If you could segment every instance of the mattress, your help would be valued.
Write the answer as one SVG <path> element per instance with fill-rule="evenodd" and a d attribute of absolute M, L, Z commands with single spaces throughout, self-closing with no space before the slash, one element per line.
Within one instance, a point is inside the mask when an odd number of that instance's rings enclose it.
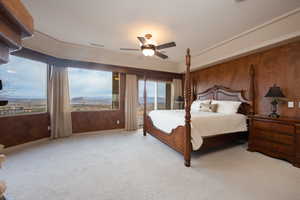
<path fill-rule="evenodd" d="M 203 142 L 202 136 L 210 136 L 214 135 L 230 133 L 247 131 L 247 118 L 245 115 L 236 113 L 237 114 L 230 114 L 218 113 L 195 111 L 191 111 L 191 134 L 193 150 L 198 150 L 201 146 Z M 185 110 L 154 110 L 149 113 L 154 125 L 161 130 L 167 133 L 171 133 L 172 129 L 173 129 L 180 125 L 185 125 Z"/>

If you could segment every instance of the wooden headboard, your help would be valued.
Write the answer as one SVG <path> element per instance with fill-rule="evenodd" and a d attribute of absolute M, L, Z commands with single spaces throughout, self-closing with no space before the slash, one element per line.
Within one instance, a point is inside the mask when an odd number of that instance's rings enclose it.
<path fill-rule="evenodd" d="M 247 115 L 252 114 L 253 110 L 252 108 L 253 104 L 252 102 L 245 98 L 244 93 L 244 91 L 239 90 L 235 90 L 222 86 L 221 86 L 216 85 L 204 91 L 197 94 L 197 100 L 214 100 L 233 101 L 238 101 L 242 102 L 242 103 L 239 109 L 239 113 L 241 113 Z"/>
<path fill-rule="evenodd" d="M 255 99 L 255 69 L 254 65 L 251 65 L 249 69 L 250 82 L 249 83 L 249 100 L 245 98 L 244 93 L 246 91 L 238 90 L 234 90 L 230 88 L 222 86 L 216 85 L 202 92 L 196 94 L 194 89 L 193 90 L 197 100 L 207 100 L 209 99 L 214 100 L 235 101 L 239 101 L 242 102 L 242 103 L 239 109 L 239 113 L 247 115 L 251 115 L 255 114 L 255 106 L 256 108 Z"/>

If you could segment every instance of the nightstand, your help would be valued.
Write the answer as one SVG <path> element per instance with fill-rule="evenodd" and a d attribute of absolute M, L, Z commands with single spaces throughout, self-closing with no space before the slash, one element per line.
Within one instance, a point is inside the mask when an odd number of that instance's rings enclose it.
<path fill-rule="evenodd" d="M 300 118 L 279 117 L 281 118 L 271 118 L 267 116 L 261 115 L 255 115 L 253 116 L 249 116 L 250 126 L 250 132 L 248 148 L 249 151 L 254 151 L 263 153 L 272 157 L 287 160 L 295 166 L 300 167 Z"/>

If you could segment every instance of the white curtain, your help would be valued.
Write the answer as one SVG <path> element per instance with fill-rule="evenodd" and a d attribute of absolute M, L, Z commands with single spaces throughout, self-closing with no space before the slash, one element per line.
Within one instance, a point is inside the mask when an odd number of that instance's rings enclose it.
<path fill-rule="evenodd" d="M 137 76 L 135 75 L 126 74 L 126 83 L 125 102 L 125 128 L 127 131 L 136 130 L 138 127 L 137 116 L 138 96 L 138 83 Z"/>
<path fill-rule="evenodd" d="M 176 102 L 176 98 L 179 96 L 182 96 L 182 80 L 180 79 L 173 79 L 171 90 L 171 109 L 179 109 L 179 106 L 180 104 Z"/>
<path fill-rule="evenodd" d="M 50 114 L 51 132 L 51 138 L 54 139 L 63 137 L 67 137 L 72 135 L 71 106 L 70 105 L 69 87 L 68 72 L 68 68 L 63 66 L 52 65 L 49 66 L 48 83 L 48 109 Z"/>

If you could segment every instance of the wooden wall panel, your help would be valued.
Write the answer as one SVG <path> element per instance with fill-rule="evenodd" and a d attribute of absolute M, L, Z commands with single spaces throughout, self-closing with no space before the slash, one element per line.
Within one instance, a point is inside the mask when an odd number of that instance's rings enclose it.
<path fill-rule="evenodd" d="M 73 112 L 72 115 L 72 123 L 73 133 L 78 133 L 96 131 L 106 130 L 117 129 L 123 129 L 125 126 L 124 113 L 121 109 L 116 111 L 106 111 L 84 112 Z M 117 124 L 117 120 L 121 121 L 119 122 L 121 123 Z"/>
<path fill-rule="evenodd" d="M 297 103 L 300 101 L 300 42 L 295 42 L 282 46 L 278 47 L 262 52 L 243 57 L 235 60 L 213 66 L 205 69 L 192 72 L 192 79 L 198 92 L 203 91 L 214 85 L 222 85 L 234 89 L 246 91 L 246 97 L 249 97 L 249 68 L 252 63 L 255 67 L 256 77 L 256 113 L 263 114 L 268 114 L 270 111 L 270 99 L 263 98 L 270 86 L 271 86 L 275 83 L 282 88 L 284 94 L 287 96 L 289 100 L 294 101 L 296 107 L 292 109 L 287 108 L 287 103 L 279 104 L 279 111 L 283 116 L 300 117 L 300 110 Z"/>
<path fill-rule="evenodd" d="M 13 117 L 0 117 L 0 143 L 7 147 L 25 143 L 51 136 L 48 130 L 49 120 L 49 116 L 46 112 L 42 114 L 26 115 L 15 116 Z"/>

